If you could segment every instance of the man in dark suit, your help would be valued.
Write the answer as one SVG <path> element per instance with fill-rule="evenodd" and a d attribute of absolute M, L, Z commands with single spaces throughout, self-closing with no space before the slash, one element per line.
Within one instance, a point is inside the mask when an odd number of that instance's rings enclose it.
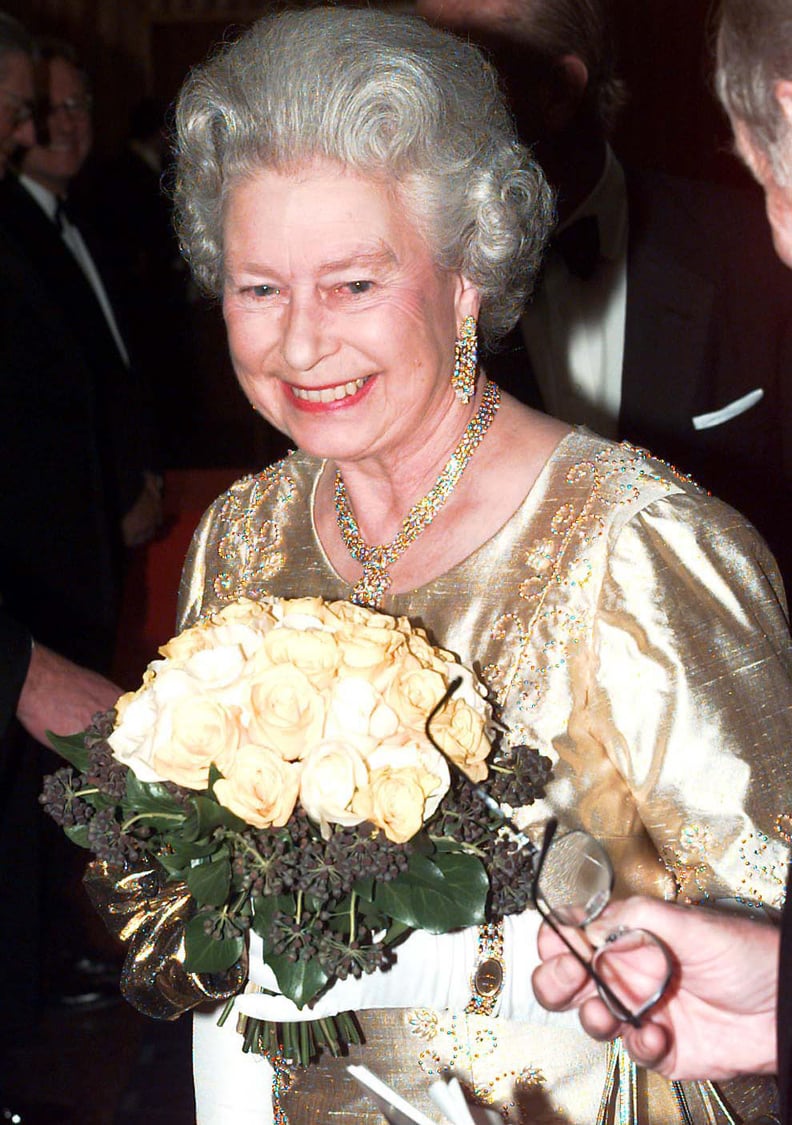
<path fill-rule="evenodd" d="M 788 405 L 792 355 L 792 285 L 774 256 L 760 205 L 742 193 L 622 168 L 608 144 L 608 134 L 624 93 L 616 74 L 612 31 L 605 0 L 418 0 L 418 12 L 454 30 L 467 32 L 489 49 L 507 87 L 522 139 L 530 144 L 557 192 L 558 227 L 535 298 L 523 317 L 521 336 L 484 362 L 494 377 L 519 398 L 567 420 L 646 447 L 748 515 L 771 544 L 789 586 L 792 575 L 792 531 L 780 514 L 792 499 L 792 412 Z"/>
<path fill-rule="evenodd" d="M 97 266 L 78 230 L 67 220 L 56 226 L 57 213 L 70 173 L 87 154 L 83 79 L 70 62 L 59 66 L 47 59 L 51 74 L 46 136 L 29 137 L 27 151 L 34 155 L 29 191 L 9 171 L 0 184 L 0 447 L 6 485 L 0 492 L 0 580 L 6 632 L 13 630 L 16 670 L 8 696 L 16 712 L 3 738 L 3 760 L 19 774 L 21 788 L 8 806 L 29 820 L 31 849 L 38 834 L 49 830 L 37 807 L 37 753 L 30 734 L 43 740 L 46 727 L 67 733 L 84 726 L 94 711 L 111 707 L 120 692 L 106 678 L 114 651 L 126 546 L 145 540 L 157 525 L 158 497 L 146 474 L 145 437 L 135 376 L 126 363 L 122 338 Z M 86 914 L 81 897 L 55 898 L 69 877 L 77 884 L 80 853 L 53 831 L 47 844 L 48 901 L 43 904 L 50 946 L 51 987 L 72 1004 L 99 1002 L 101 990 L 89 979 L 66 972 L 89 952 Z M 3 866 L 2 907 L 4 1009 L 24 1019 L 26 1005 L 35 998 L 31 984 L 41 967 L 35 939 L 34 880 L 23 875 L 16 860 Z M 8 948 L 23 887 L 31 919 L 30 932 L 13 956 Z M 47 692 L 60 711 L 40 714 Z"/>
<path fill-rule="evenodd" d="M 46 618 L 53 599 L 45 569 L 69 579 L 72 532 L 60 516 L 71 514 L 75 505 L 67 501 L 70 485 L 88 489 L 82 504 L 92 506 L 92 478 L 75 480 L 70 461 L 76 455 L 78 465 L 91 454 L 65 439 L 61 454 L 46 447 L 40 461 L 39 423 L 53 441 L 51 415 L 60 412 L 58 400 L 50 401 L 47 380 L 56 366 L 69 358 L 64 347 L 41 372 L 35 366 L 42 351 L 38 339 L 53 329 L 43 307 L 39 316 L 33 307 L 38 299 L 40 283 L 21 245 L 0 224 L 0 435 L 5 483 L 0 496 L 0 531 L 3 557 L 0 571 L 0 895 L 0 1115 L 3 1121 L 46 1122 L 51 1125 L 66 1119 L 56 1105 L 31 1106 L 8 1100 L 3 1062 L 9 1046 L 34 1029 L 39 1000 L 41 915 L 47 916 L 46 905 L 39 902 L 41 813 L 36 800 L 40 786 L 37 743 L 45 743 L 47 729 L 67 734 L 85 726 L 94 712 L 110 708 L 119 694 L 115 685 L 93 670 L 74 663 L 40 642 L 58 643 L 54 622 Z M 0 11 L 0 181 L 16 148 L 34 144 L 32 43 L 22 27 Z M 53 601 L 69 604 L 69 591 L 62 582 Z M 28 573 L 26 555 L 37 555 L 32 573 Z M 79 626 L 78 635 L 84 623 L 92 633 L 90 614 Z M 27 428 L 31 449 L 25 444 L 22 429 Z"/>

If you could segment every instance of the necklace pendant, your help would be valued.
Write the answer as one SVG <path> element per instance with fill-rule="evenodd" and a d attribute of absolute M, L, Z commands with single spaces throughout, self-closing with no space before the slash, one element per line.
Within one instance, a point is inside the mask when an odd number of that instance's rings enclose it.
<path fill-rule="evenodd" d="M 380 566 L 364 564 L 364 571 L 362 576 L 354 586 L 350 599 L 354 603 L 365 607 L 377 609 L 381 607 L 385 595 L 392 584 L 392 579 L 385 569 Z"/>

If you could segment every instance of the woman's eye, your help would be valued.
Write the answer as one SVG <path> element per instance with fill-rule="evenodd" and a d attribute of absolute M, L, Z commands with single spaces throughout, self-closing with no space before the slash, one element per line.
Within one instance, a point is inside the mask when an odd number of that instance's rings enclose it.
<path fill-rule="evenodd" d="M 366 293 L 372 289 L 373 285 L 372 281 L 362 280 L 357 280 L 355 281 L 349 282 L 339 287 L 354 295 Z"/>
<path fill-rule="evenodd" d="M 262 298 L 272 297 L 279 295 L 280 291 L 277 287 L 264 284 L 250 286 L 248 291 L 255 297 Z"/>

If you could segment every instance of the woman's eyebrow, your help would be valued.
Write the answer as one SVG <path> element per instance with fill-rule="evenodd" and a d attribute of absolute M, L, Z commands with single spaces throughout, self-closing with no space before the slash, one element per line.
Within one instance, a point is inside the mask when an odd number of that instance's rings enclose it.
<path fill-rule="evenodd" d="M 398 260 L 395 253 L 389 247 L 384 247 L 366 251 L 356 252 L 323 262 L 320 267 L 320 273 L 329 273 L 346 270 L 351 268 L 368 267 L 377 267 L 395 265 Z"/>

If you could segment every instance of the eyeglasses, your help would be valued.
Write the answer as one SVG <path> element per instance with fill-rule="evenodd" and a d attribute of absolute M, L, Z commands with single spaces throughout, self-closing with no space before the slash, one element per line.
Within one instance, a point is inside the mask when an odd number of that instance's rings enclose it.
<path fill-rule="evenodd" d="M 23 97 L 10 90 L 0 88 L 0 95 L 10 103 L 12 114 L 12 123 L 14 129 L 18 128 L 23 125 L 32 120 L 34 115 L 34 104 L 32 100 Z"/>
<path fill-rule="evenodd" d="M 87 94 L 81 97 L 68 98 L 58 103 L 45 102 L 44 107 L 45 114 L 51 117 L 63 112 L 70 117 L 79 117 L 89 115 L 93 105 L 93 97 Z"/>
<path fill-rule="evenodd" d="M 620 928 L 608 936 L 603 944 L 588 958 L 574 946 L 562 931 L 562 926 L 582 930 L 599 916 L 609 902 L 614 882 L 613 868 L 607 852 L 595 838 L 583 830 L 574 830 L 558 836 L 558 820 L 551 817 L 546 826 L 542 845 L 539 849 L 483 787 L 473 782 L 432 736 L 431 724 L 461 684 L 461 678 L 455 678 L 428 717 L 424 731 L 431 745 L 442 754 L 454 772 L 461 776 L 521 848 L 530 849 L 534 859 L 531 899 L 539 914 L 584 969 L 596 986 L 599 996 L 617 1019 L 639 1028 L 644 1015 L 661 999 L 672 978 L 673 963 L 668 949 L 656 936 L 645 930 Z"/>
<path fill-rule="evenodd" d="M 603 847 L 586 832 L 578 829 L 557 837 L 558 821 L 552 817 L 546 825 L 543 843 L 536 864 L 531 897 L 537 911 L 594 982 L 601 1000 L 616 1018 L 636 1028 L 642 1027 L 642 1019 L 662 997 L 670 982 L 674 970 L 671 955 L 663 942 L 649 931 L 620 927 L 613 931 L 589 958 L 582 954 L 563 933 L 562 926 L 582 930 L 600 914 L 609 901 L 613 882 L 613 868 Z"/>

